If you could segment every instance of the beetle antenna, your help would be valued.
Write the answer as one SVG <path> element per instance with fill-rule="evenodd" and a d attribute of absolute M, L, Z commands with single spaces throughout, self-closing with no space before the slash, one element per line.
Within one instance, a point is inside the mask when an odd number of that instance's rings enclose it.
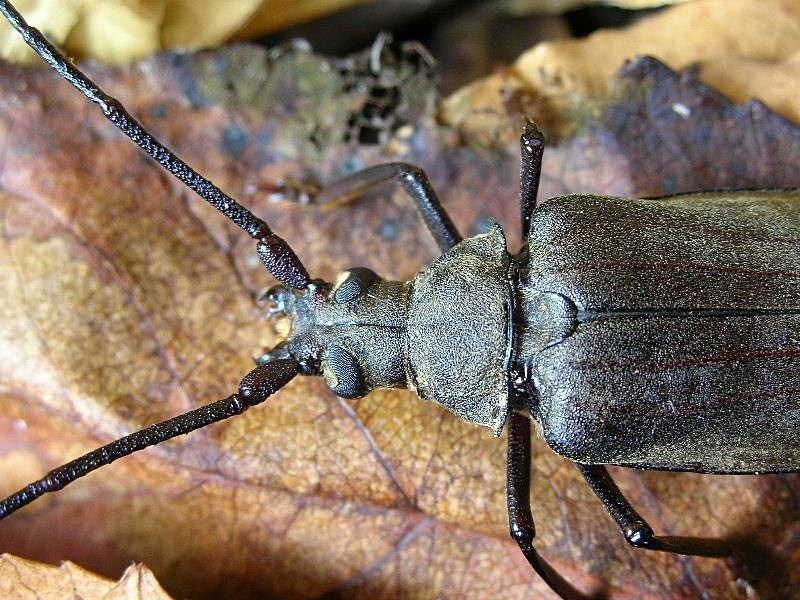
<path fill-rule="evenodd" d="M 292 358 L 280 358 L 259 365 L 241 380 L 238 392 L 225 399 L 201 407 L 127 435 L 50 471 L 45 477 L 29 484 L 10 496 L 0 501 L 0 520 L 46 493 L 58 491 L 77 479 L 120 458 L 148 447 L 242 413 L 247 409 L 264 401 L 294 378 L 299 373 L 299 363 Z"/>
<path fill-rule="evenodd" d="M 0 11 L 36 53 L 55 70 L 90 100 L 99 106 L 105 116 L 148 155 L 182 182 L 258 241 L 258 254 L 271 274 L 279 281 L 295 289 L 303 289 L 312 281 L 305 268 L 287 242 L 273 232 L 267 224 L 222 191 L 209 180 L 200 175 L 161 143 L 127 112 L 121 102 L 107 94 L 79 69 L 75 66 L 37 29 L 29 25 L 8 0 L 0 0 Z"/>

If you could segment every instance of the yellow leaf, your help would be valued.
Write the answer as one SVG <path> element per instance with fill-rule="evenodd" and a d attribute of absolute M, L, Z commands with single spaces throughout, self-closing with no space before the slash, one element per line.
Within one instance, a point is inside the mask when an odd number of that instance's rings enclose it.
<path fill-rule="evenodd" d="M 18 0 L 15 5 L 28 22 L 45 32 L 51 40 L 63 48 L 73 57 L 79 59 L 93 58 L 111 64 L 123 64 L 149 55 L 156 51 L 180 48 L 195 49 L 220 45 L 235 35 L 238 39 L 261 35 L 367 0 L 219 0 L 212 2 L 197 2 L 193 0 Z M 0 56 L 11 61 L 37 65 L 41 62 L 4 20 L 0 24 Z"/>
<path fill-rule="evenodd" d="M 255 11 L 263 5 L 272 6 L 273 2 L 261 0 L 233 0 L 210 2 L 198 2 L 194 0 L 168 0 L 165 13 L 162 34 L 162 45 L 163 49 L 180 48 L 194 49 L 219 45 L 251 18 Z"/>

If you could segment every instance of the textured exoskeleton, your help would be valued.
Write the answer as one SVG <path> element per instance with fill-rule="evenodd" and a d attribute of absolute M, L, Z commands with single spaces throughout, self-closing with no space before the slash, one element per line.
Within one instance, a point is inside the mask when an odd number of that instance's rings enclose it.
<path fill-rule="evenodd" d="M 532 410 L 551 448 L 576 462 L 727 473 L 797 470 L 800 460 L 800 196 L 797 192 L 694 193 L 650 201 L 573 195 L 547 202 L 534 213 L 525 256 L 520 263 L 517 360 L 524 363 L 530 389 Z"/>

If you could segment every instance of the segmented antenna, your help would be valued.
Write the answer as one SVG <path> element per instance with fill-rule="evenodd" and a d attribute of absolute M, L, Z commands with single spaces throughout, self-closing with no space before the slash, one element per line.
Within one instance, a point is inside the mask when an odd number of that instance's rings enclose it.
<path fill-rule="evenodd" d="M 264 401 L 294 378 L 298 374 L 299 364 L 293 359 L 276 359 L 259 366 L 242 380 L 238 393 L 227 398 L 199 408 L 125 436 L 82 456 L 51 471 L 44 477 L 28 485 L 0 502 L 0 520 L 46 493 L 60 490 L 70 483 L 109 463 L 148 447 L 242 413 L 248 408 Z"/>
<path fill-rule="evenodd" d="M 271 274 L 279 281 L 295 289 L 307 288 L 311 280 L 304 266 L 286 241 L 272 232 L 268 225 L 219 189 L 216 185 L 196 172 L 161 143 L 130 115 L 119 101 L 106 93 L 79 69 L 72 64 L 39 30 L 30 26 L 9 1 L 0 0 L 0 11 L 34 51 L 55 70 L 90 100 L 99 106 L 105 116 L 110 121 L 152 158 L 192 190 L 258 241 L 258 254 Z"/>

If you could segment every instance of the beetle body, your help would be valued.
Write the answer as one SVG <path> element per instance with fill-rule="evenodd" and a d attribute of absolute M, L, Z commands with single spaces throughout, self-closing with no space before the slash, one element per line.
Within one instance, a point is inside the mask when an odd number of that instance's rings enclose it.
<path fill-rule="evenodd" d="M 538 320 L 536 303 L 548 306 L 554 316 L 544 337 L 523 326 L 520 352 L 533 392 L 533 411 L 551 448 L 576 462 L 724 473 L 797 470 L 800 461 L 800 292 L 800 192 L 725 192 L 683 195 L 654 201 L 571 195 L 545 204 L 535 212 L 520 279 L 523 321 Z"/>
<path fill-rule="evenodd" d="M 306 363 L 319 363 L 334 391 L 353 397 L 380 386 L 408 386 L 424 398 L 438 402 L 470 422 L 492 428 L 498 434 L 505 425 L 512 396 L 522 390 L 546 440 L 555 451 L 576 462 L 726 473 L 794 470 L 800 462 L 800 295 L 800 192 L 727 192 L 683 195 L 665 199 L 645 200 L 576 195 L 553 199 L 534 212 L 530 234 L 519 257 L 509 255 L 501 228 L 464 240 L 407 283 L 382 281 L 372 274 L 358 284 L 360 294 L 340 292 L 357 278 L 358 271 L 347 272 L 314 305 L 315 318 L 301 317 L 289 354 Z M 343 380 L 362 383 L 338 389 Z"/>

